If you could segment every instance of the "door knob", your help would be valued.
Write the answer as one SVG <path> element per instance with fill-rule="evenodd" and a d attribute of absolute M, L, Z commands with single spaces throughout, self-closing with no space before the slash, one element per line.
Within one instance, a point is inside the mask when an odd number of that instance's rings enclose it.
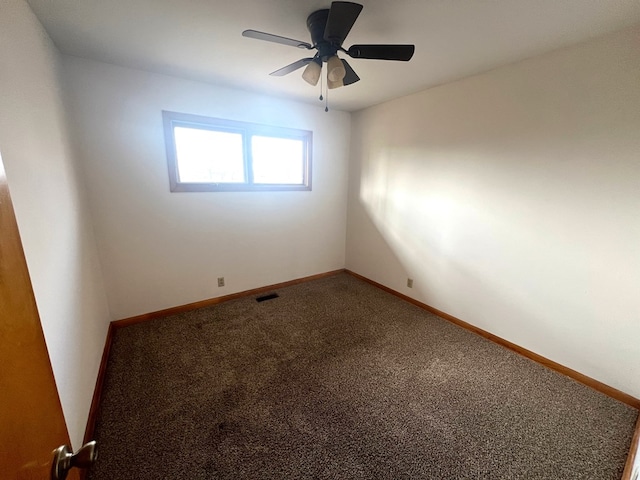
<path fill-rule="evenodd" d="M 65 445 L 58 447 L 54 452 L 54 458 L 51 473 L 51 480 L 65 480 L 70 469 L 74 467 L 81 468 L 88 468 L 93 465 L 97 457 L 97 445 L 95 441 L 91 441 L 84 445 L 74 454 L 71 450 L 69 446 Z"/>

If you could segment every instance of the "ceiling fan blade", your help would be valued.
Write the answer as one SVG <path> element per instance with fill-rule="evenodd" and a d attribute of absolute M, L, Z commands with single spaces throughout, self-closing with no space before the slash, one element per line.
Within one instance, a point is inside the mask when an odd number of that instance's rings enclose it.
<path fill-rule="evenodd" d="M 333 1 L 331 6 L 324 32 L 324 39 L 337 45 L 341 45 L 353 26 L 363 7 L 362 5 L 353 2 Z"/>
<path fill-rule="evenodd" d="M 311 49 L 313 48 L 309 43 L 276 35 L 271 34 L 254 30 L 246 30 L 242 32 L 242 36 L 249 38 L 257 39 L 290 46 L 301 48 Z"/>
<path fill-rule="evenodd" d="M 346 74 L 343 80 L 343 85 L 346 86 L 354 83 L 360 80 L 358 76 L 346 60 L 342 59 L 341 60 L 346 70 Z"/>
<path fill-rule="evenodd" d="M 275 76 L 283 76 L 288 74 L 304 66 L 305 66 L 313 60 L 313 58 L 304 58 L 277 70 L 269 74 Z"/>
<path fill-rule="evenodd" d="M 352 45 L 347 52 L 352 58 L 376 59 L 383 60 L 407 61 L 411 59 L 415 50 L 415 45 Z"/>

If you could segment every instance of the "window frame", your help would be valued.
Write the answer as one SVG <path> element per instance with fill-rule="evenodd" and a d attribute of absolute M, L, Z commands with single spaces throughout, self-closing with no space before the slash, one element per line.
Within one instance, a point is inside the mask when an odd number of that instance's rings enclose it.
<path fill-rule="evenodd" d="M 162 111 L 167 159 L 171 192 L 219 192 L 223 191 L 232 192 L 259 191 L 312 191 L 312 131 L 265 125 L 169 111 Z M 174 127 L 196 128 L 202 130 L 238 133 L 242 134 L 243 160 L 245 179 L 244 183 L 186 182 L 181 182 L 179 178 L 177 154 L 174 133 Z M 252 151 L 251 139 L 253 135 L 299 140 L 303 140 L 303 182 L 299 184 L 253 184 Z"/>

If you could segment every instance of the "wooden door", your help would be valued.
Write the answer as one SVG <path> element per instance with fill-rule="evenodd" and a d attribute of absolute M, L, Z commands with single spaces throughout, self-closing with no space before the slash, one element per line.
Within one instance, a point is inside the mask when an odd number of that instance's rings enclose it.
<path fill-rule="evenodd" d="M 0 157 L 0 476 L 4 479 L 32 479 L 49 480 L 53 450 L 62 444 L 70 443 L 34 297 L 10 196 L 3 164 Z M 79 479 L 77 471 L 71 471 L 68 479 Z"/>

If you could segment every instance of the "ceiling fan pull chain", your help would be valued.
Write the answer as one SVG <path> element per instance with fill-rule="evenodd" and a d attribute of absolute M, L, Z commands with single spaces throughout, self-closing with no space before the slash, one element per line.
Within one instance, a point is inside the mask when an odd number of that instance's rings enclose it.
<path fill-rule="evenodd" d="M 327 112 L 329 111 L 328 106 L 328 90 L 329 92 L 328 85 L 325 91 L 325 112 Z"/>
<path fill-rule="evenodd" d="M 320 93 L 319 100 L 322 101 L 324 99 L 323 96 L 322 92 L 323 88 L 323 81 L 322 72 L 321 70 L 320 79 Z"/>

